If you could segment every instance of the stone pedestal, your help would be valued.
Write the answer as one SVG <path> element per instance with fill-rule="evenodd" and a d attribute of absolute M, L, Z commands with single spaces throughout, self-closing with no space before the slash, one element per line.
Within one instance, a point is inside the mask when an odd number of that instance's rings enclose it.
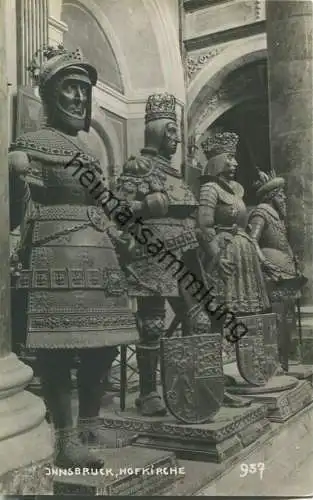
<path fill-rule="evenodd" d="M 269 422 L 266 418 L 267 408 L 261 404 L 254 404 L 249 407 L 241 408 L 234 408 L 222 407 L 209 424 L 190 425 L 178 423 L 172 416 L 149 418 L 139 416 L 135 409 L 128 409 L 124 412 L 116 411 L 111 413 L 105 412 L 103 416 L 104 426 L 108 428 L 129 430 L 137 433 L 139 437 L 133 442 L 134 446 L 146 447 L 165 450 L 174 452 L 180 458 L 188 460 L 206 461 L 219 463 L 233 456 L 241 450 L 253 443 L 261 436 L 269 430 L 270 426 Z"/>
<path fill-rule="evenodd" d="M 270 421 L 277 422 L 283 422 L 287 420 L 307 406 L 313 401 L 313 390 L 311 382 L 307 380 L 299 380 L 288 375 L 284 375 L 273 377 L 265 386 L 259 387 L 253 386 L 245 382 L 239 374 L 235 363 L 225 366 L 225 374 L 231 377 L 233 382 L 232 386 L 227 387 L 228 392 L 251 400 L 256 403 L 260 403 L 266 405 L 268 412 L 267 416 Z"/>
<path fill-rule="evenodd" d="M 28 384 L 32 377 L 32 370 L 28 367 L 19 361 L 13 353 L 0 357 L 0 476 L 11 470 L 17 469 L 25 466 L 31 463 L 40 462 L 53 455 L 53 441 L 51 431 L 45 419 L 45 415 L 46 411 L 45 406 L 41 399 L 26 391 L 23 390 Z"/>
<path fill-rule="evenodd" d="M 289 369 L 288 374 L 291 376 L 296 378 L 300 380 L 307 380 L 312 383 L 313 381 L 313 365 L 311 364 L 304 364 L 292 361 L 290 362 L 289 363 Z"/>
<path fill-rule="evenodd" d="M 160 494 L 178 480 L 184 477 L 184 468 L 179 466 L 174 454 L 156 450 L 149 450 L 145 449 L 138 452 L 138 448 L 130 446 L 121 449 L 109 450 L 105 450 L 104 455 L 106 466 L 96 475 L 85 470 L 77 471 L 73 475 L 69 474 L 67 470 L 53 469 L 55 474 L 54 485 L 54 495 L 84 495 L 107 496 L 134 496 L 153 495 Z"/>

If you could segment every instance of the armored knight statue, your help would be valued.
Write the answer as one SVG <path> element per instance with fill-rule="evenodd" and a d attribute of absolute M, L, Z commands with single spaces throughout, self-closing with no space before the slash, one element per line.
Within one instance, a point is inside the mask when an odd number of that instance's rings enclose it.
<path fill-rule="evenodd" d="M 130 157 L 124 166 L 123 172 L 117 184 L 119 196 L 127 202 L 137 217 L 136 230 L 132 229 L 136 242 L 134 251 L 126 266 L 129 286 L 128 293 L 137 298 L 138 311 L 137 315 L 140 340 L 136 353 L 140 379 L 140 394 L 135 404 L 141 414 L 147 416 L 163 416 L 167 411 L 157 390 L 156 374 L 160 347 L 160 339 L 165 333 L 165 300 L 167 299 L 177 315 L 182 321 L 184 330 L 190 335 L 202 332 L 209 333 L 209 319 L 178 283 L 179 271 L 176 264 L 188 260 L 187 268 L 192 270 L 192 264 L 196 261 L 195 250 L 198 246 L 195 228 L 195 213 L 198 203 L 179 172 L 171 166 L 171 159 L 175 152 L 180 141 L 176 113 L 176 100 L 174 96 L 166 93 L 151 95 L 147 100 L 145 118 L 145 144 L 139 157 Z"/>
<path fill-rule="evenodd" d="M 13 331 L 23 332 L 27 348 L 36 349 L 43 394 L 56 430 L 56 448 L 55 465 L 62 467 L 101 467 L 104 461 L 90 448 L 105 445 L 105 435 L 99 424 L 99 415 L 102 392 L 101 382 L 116 355 L 116 346 L 124 342 L 131 343 L 137 338 L 137 329 L 134 317 L 130 310 L 124 279 L 109 233 L 109 221 L 86 188 L 87 177 L 78 179 L 68 166 L 76 155 L 100 176 L 102 172 L 99 162 L 79 139 L 78 131 L 90 129 L 92 89 L 97 80 L 97 70 L 85 60 L 80 51 L 72 53 L 59 46 L 56 50 L 49 47 L 42 52 L 46 62 L 36 69 L 40 94 L 46 117 L 46 126 L 37 131 L 21 135 L 11 146 L 9 154 L 11 229 L 21 225 L 21 239 L 18 255 L 22 270 L 16 280 L 13 295 L 13 313 L 12 323 Z M 70 372 L 73 356 L 79 356 L 77 376 L 79 407 L 78 427 L 74 428 L 71 404 L 71 387 Z"/>
<path fill-rule="evenodd" d="M 255 239 L 261 250 L 261 257 L 265 270 L 265 276 L 268 286 L 268 290 L 273 307 L 279 317 L 278 342 L 278 350 L 282 367 L 287 372 L 288 366 L 292 330 L 296 330 L 295 300 L 300 297 L 300 290 L 307 280 L 298 272 L 294 255 L 288 241 L 286 221 L 287 210 L 286 205 L 286 196 L 284 191 L 285 179 L 276 176 L 272 170 L 269 174 L 258 170 L 258 180 L 255 184 L 258 204 L 252 211 L 249 217 L 250 236 Z"/>

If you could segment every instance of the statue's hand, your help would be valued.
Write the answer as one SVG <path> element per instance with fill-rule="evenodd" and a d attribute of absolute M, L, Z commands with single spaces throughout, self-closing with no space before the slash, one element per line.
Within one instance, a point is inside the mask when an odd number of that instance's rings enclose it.
<path fill-rule="evenodd" d="M 135 240 L 133 236 L 129 234 L 119 231 L 115 228 L 110 228 L 109 233 L 110 236 L 116 248 L 116 251 L 121 255 L 119 256 L 128 257 L 132 255 L 135 248 Z"/>
<path fill-rule="evenodd" d="M 279 281 L 280 278 L 281 280 L 281 272 L 279 268 L 270 262 L 266 260 L 262 263 L 263 270 L 264 272 L 270 280 L 275 281 Z"/>
<path fill-rule="evenodd" d="M 124 251 L 125 251 L 130 254 L 132 254 L 135 247 L 135 240 L 133 236 L 132 235 L 123 233 L 118 239 L 118 243 L 120 244 Z"/>
<path fill-rule="evenodd" d="M 17 278 L 20 276 L 20 272 L 22 269 L 22 265 L 20 262 L 19 257 L 17 253 L 13 252 L 10 257 L 10 273 L 12 277 L 13 278 Z"/>
<path fill-rule="evenodd" d="M 145 200 L 145 205 L 148 209 L 151 214 L 161 217 L 166 215 L 168 210 L 168 198 L 166 194 L 162 192 L 157 192 L 146 195 Z"/>
<path fill-rule="evenodd" d="M 234 273 L 235 269 L 235 264 L 228 259 L 222 258 L 220 258 L 219 261 L 218 265 L 219 269 L 219 273 L 222 279 L 225 281 Z"/>
<path fill-rule="evenodd" d="M 19 176 L 24 176 L 27 172 L 29 168 L 29 161 L 28 157 L 26 153 L 21 151 L 13 151 L 8 154 L 9 161 L 9 170 L 13 172 Z"/>

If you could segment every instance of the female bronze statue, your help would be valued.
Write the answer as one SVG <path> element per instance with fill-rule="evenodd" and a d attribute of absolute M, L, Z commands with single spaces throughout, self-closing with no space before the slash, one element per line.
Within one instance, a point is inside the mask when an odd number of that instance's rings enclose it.
<path fill-rule="evenodd" d="M 198 217 L 198 223 L 201 233 L 203 267 L 209 284 L 214 286 L 217 305 L 222 305 L 230 311 L 238 316 L 248 315 L 266 312 L 270 306 L 256 244 L 246 232 L 248 217 L 246 206 L 243 200 L 244 190 L 242 186 L 234 180 L 238 164 L 235 157 L 239 137 L 235 134 L 226 132 L 208 138 L 202 145 L 208 161 L 204 174 L 201 179 L 200 202 Z M 214 328 L 216 316 L 212 315 L 212 322 Z"/>

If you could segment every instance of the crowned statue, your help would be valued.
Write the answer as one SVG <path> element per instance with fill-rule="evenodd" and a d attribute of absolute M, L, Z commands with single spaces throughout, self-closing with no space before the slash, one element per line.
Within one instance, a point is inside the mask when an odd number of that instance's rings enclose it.
<path fill-rule="evenodd" d="M 298 270 L 296 260 L 288 240 L 287 227 L 287 213 L 285 189 L 285 180 L 277 176 L 273 170 L 268 173 L 257 170 L 258 178 L 255 185 L 257 205 L 249 215 L 249 229 L 250 235 L 258 244 L 261 250 L 261 260 L 263 264 L 269 294 L 273 307 L 276 311 L 279 319 L 278 340 L 278 346 L 281 365 L 284 370 L 288 372 L 288 363 L 290 352 L 291 335 L 296 328 L 295 301 L 300 298 L 301 290 L 307 280 Z"/>
<path fill-rule="evenodd" d="M 266 342 L 263 332 L 268 330 L 261 326 L 263 321 L 272 321 L 269 299 L 260 258 L 260 253 L 254 239 L 247 233 L 248 213 L 243 199 L 244 189 L 235 179 L 238 164 L 235 156 L 239 139 L 237 134 L 230 132 L 220 132 L 208 137 L 201 145 L 207 159 L 207 163 L 200 181 L 200 203 L 198 215 L 198 221 L 201 249 L 201 260 L 207 286 L 213 286 L 216 304 L 211 319 L 213 331 L 221 331 L 227 341 L 233 342 L 236 346 L 237 365 L 241 376 L 248 384 L 263 385 L 272 375 L 271 370 L 275 371 L 275 361 L 269 362 L 276 349 L 271 350 L 271 356 L 266 353 Z M 249 323 L 246 329 L 234 335 L 228 329 L 228 316 L 234 316 Z M 226 375 L 227 386 L 233 385 L 235 381 Z M 229 392 L 234 394 L 233 387 L 229 387 Z M 226 314 L 216 314 L 218 310 Z M 252 334 L 252 329 L 256 330 L 256 335 Z"/>
<path fill-rule="evenodd" d="M 101 383 L 117 353 L 117 345 L 137 340 L 137 329 L 126 293 L 125 279 L 108 231 L 109 224 L 97 225 L 95 215 L 98 209 L 101 220 L 105 220 L 105 214 L 68 165 L 77 155 L 97 177 L 102 175 L 100 163 L 79 139 L 79 132 L 89 130 L 91 120 L 92 88 L 97 83 L 97 70 L 84 59 L 80 51 L 69 52 L 60 46 L 56 48 L 48 47 L 42 51 L 43 65 L 37 65 L 34 59 L 31 69 L 38 85 L 46 120 L 45 126 L 35 132 L 26 133 L 17 138 L 10 148 L 9 159 L 10 187 L 10 212 L 11 230 L 21 225 L 21 240 L 16 252 L 20 270 L 14 278 L 12 311 L 19 311 L 11 316 L 13 333 L 21 336 L 26 346 L 36 352 L 43 394 L 55 428 L 56 440 L 55 466 L 64 467 L 101 467 L 104 460 L 89 448 L 106 445 L 106 438 L 99 421 L 99 415 L 102 392 Z M 73 356 L 80 358 L 77 377 L 79 408 L 78 425 L 74 427 L 71 403 L 71 371 Z"/>
<path fill-rule="evenodd" d="M 134 235 L 136 241 L 134 250 L 124 265 L 128 278 L 128 293 L 137 298 L 138 308 L 137 318 L 140 335 L 140 342 L 136 350 L 140 381 L 140 394 L 136 401 L 137 407 L 142 416 L 163 416 L 167 412 L 157 388 L 156 375 L 160 349 L 160 339 L 165 336 L 165 300 L 167 299 L 183 326 L 183 331 L 189 336 L 204 333 L 210 334 L 210 322 L 208 317 L 191 294 L 192 287 L 182 287 L 180 270 L 184 268 L 195 273 L 191 276 L 198 276 L 195 266 L 198 243 L 196 232 L 196 212 L 199 205 L 192 192 L 178 171 L 170 165 L 180 140 L 176 111 L 176 98 L 168 93 L 150 95 L 146 104 L 144 142 L 144 147 L 139 155 L 130 157 L 124 166 L 122 174 L 117 183 L 119 196 L 126 200 L 137 218 L 136 225 L 125 229 Z M 190 414 L 197 411 L 196 388 L 188 387 L 186 370 L 178 379 L 186 389 L 171 390 L 168 399 L 181 393 L 182 397 L 177 403 L 178 411 L 183 412 L 184 403 L 190 396 Z M 177 351 L 172 352 L 171 360 L 176 363 L 178 369 L 180 356 L 185 356 L 178 350 L 182 348 L 182 340 L 178 339 Z"/>
<path fill-rule="evenodd" d="M 224 303 L 229 310 L 239 315 L 266 312 L 270 306 L 259 258 L 254 242 L 247 233 L 248 213 L 243 199 L 244 189 L 235 179 L 238 164 L 235 157 L 239 138 L 235 133 L 216 133 L 201 144 L 207 159 L 207 165 L 201 178 L 200 203 L 198 218 L 198 224 L 201 231 L 203 256 L 207 276 L 214 284 L 218 303 Z"/>

